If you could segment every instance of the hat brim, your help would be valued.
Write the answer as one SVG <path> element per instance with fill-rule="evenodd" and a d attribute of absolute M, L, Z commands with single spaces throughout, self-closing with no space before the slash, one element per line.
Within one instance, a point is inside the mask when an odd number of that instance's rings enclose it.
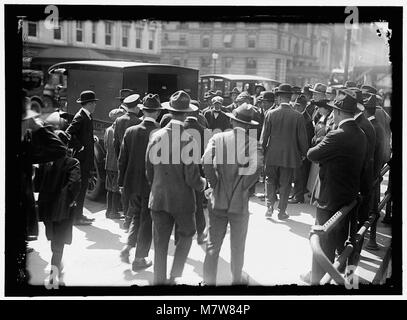
<path fill-rule="evenodd" d="M 310 93 L 311 92 L 317 93 L 326 94 L 326 92 L 317 91 L 313 89 L 309 89 Z"/>
<path fill-rule="evenodd" d="M 364 105 L 360 103 L 357 103 L 357 108 L 358 110 L 363 112 L 365 109 Z"/>
<path fill-rule="evenodd" d="M 183 113 L 193 112 L 198 110 L 199 108 L 196 106 L 192 104 L 189 104 L 188 108 L 182 109 L 183 110 L 177 109 L 176 109 L 170 106 L 169 102 L 163 102 L 165 103 L 161 103 L 162 108 L 167 110 L 169 111 Z"/>
<path fill-rule="evenodd" d="M 140 103 L 139 108 L 142 110 L 154 111 L 158 111 L 163 109 L 163 107 L 160 103 L 160 106 L 156 107 L 152 108 L 154 107 L 147 107 L 141 104 Z"/>
<path fill-rule="evenodd" d="M 247 124 L 250 125 L 258 125 L 260 124 L 256 121 L 252 120 L 249 122 L 236 118 L 236 117 L 233 113 L 229 112 L 231 113 L 223 113 L 226 115 L 230 118 L 241 123 Z"/>
<path fill-rule="evenodd" d="M 31 109 L 28 109 L 26 112 L 25 117 L 24 115 L 23 120 L 26 120 L 32 118 L 38 117 L 40 114 Z"/>
<path fill-rule="evenodd" d="M 275 94 L 293 94 L 293 92 L 289 91 L 281 91 L 277 90 L 276 92 L 275 90 Z"/>
<path fill-rule="evenodd" d="M 77 99 L 76 102 L 79 103 L 83 103 L 95 101 L 99 101 L 99 99 L 98 99 L 94 98 L 96 99 L 83 100 Z"/>

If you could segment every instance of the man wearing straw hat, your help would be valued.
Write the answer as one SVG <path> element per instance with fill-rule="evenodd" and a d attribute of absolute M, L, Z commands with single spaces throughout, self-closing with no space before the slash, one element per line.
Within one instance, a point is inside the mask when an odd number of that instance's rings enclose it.
<path fill-rule="evenodd" d="M 93 126 L 93 122 L 91 114 L 95 111 L 97 98 L 93 91 L 88 90 L 82 92 L 76 102 L 81 104 L 81 109 L 76 114 L 72 122 L 66 130 L 66 133 L 71 137 L 69 147 L 73 147 L 73 156 L 79 160 L 81 171 L 81 188 L 77 200 L 77 205 L 74 211 L 74 225 L 90 225 L 94 219 L 90 219 L 83 215 L 83 207 L 91 169 L 93 168 L 94 160 L 94 147 Z"/>
<path fill-rule="evenodd" d="M 166 126 L 153 134 L 150 139 L 146 154 L 146 170 L 147 178 L 151 186 L 149 205 L 153 222 L 154 256 L 154 284 L 158 285 L 167 284 L 177 284 L 177 278 L 181 277 L 192 242 L 192 238 L 196 231 L 194 214 L 196 209 L 195 196 L 194 191 L 203 191 L 206 185 L 206 180 L 201 177 L 199 167 L 199 156 L 200 150 L 198 145 L 191 135 L 184 130 L 184 123 L 186 116 L 199 108 L 190 103 L 190 97 L 185 91 L 177 91 L 170 98 L 169 102 L 163 103 L 162 106 L 172 113 L 172 119 Z M 177 240 L 173 263 L 169 280 L 167 280 L 167 263 L 168 245 L 174 224 L 177 224 Z M 192 147 L 192 151 L 197 153 L 193 162 L 183 150 Z"/>

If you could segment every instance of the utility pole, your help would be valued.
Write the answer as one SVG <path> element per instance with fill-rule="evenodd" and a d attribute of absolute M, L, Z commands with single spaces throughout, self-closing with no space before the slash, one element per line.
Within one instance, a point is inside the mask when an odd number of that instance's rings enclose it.
<path fill-rule="evenodd" d="M 345 58 L 344 77 L 344 84 L 348 79 L 349 59 L 350 57 L 350 46 L 351 42 L 352 30 L 350 27 L 347 31 L 346 39 Z"/>

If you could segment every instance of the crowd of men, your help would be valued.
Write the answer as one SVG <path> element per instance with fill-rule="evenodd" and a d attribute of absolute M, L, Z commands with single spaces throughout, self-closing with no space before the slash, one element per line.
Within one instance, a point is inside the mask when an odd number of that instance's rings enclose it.
<path fill-rule="evenodd" d="M 215 286 L 219 254 L 229 224 L 230 226 L 231 254 L 231 270 L 234 284 L 245 283 L 242 272 L 249 217 L 248 204 L 261 175 L 265 176 L 263 197 L 266 205 L 265 217 L 270 218 L 275 214 L 281 221 L 289 218 L 289 204 L 304 203 L 308 192 L 317 208 L 315 224 L 323 224 L 342 207 L 350 203 L 361 195 L 362 201 L 353 214 L 361 227 L 372 212 L 376 212 L 381 189 L 373 188 L 373 181 L 380 177 L 380 169 L 390 160 L 391 150 L 390 116 L 382 108 L 382 98 L 374 87 L 348 82 L 341 87 L 328 87 L 321 83 L 301 88 L 284 83 L 270 91 L 258 85 L 254 96 L 235 87 L 230 93 L 232 103 L 225 106 L 222 92 L 210 91 L 205 93 L 203 101 L 192 100 L 188 94 L 181 90 L 174 93 L 167 102 L 162 102 L 156 93 L 148 93 L 144 97 L 130 89 L 120 89 L 120 105 L 108 113 L 113 124 L 105 131 L 107 204 L 106 219 L 125 219 L 123 226 L 128 231 L 128 240 L 119 257 L 123 262 L 130 263 L 130 249 L 136 248 L 132 268 L 135 272 L 154 266 L 154 285 L 176 284 L 182 273 L 195 233 L 199 245 L 206 244 L 206 255 L 203 268 L 203 283 Z M 47 131 L 48 139 L 56 145 L 48 157 L 39 160 L 27 159 L 28 163 L 43 163 L 45 173 L 40 183 L 40 208 L 46 209 L 40 220 L 44 221 L 53 252 L 52 264 L 60 271 L 63 247 L 72 241 L 72 225 L 91 225 L 93 220 L 83 215 L 83 206 L 94 155 L 92 114 L 97 106 L 96 92 L 83 91 L 77 101 L 82 106 L 66 130 L 57 132 Z M 348 236 L 348 219 L 321 244 L 325 253 L 333 263 L 336 251 L 340 253 Z M 26 130 L 38 131 L 24 97 L 24 123 L 31 119 L 29 126 L 22 131 L 22 140 L 27 141 Z M 167 278 L 167 259 L 169 242 L 173 229 L 175 238 L 174 259 L 169 278 Z M 154 240 L 154 263 L 147 256 Z M 186 161 L 185 149 L 193 153 L 193 161 Z M 204 206 L 208 208 L 209 226 L 205 223 Z M 28 167 L 24 178 L 28 186 L 31 176 Z M 58 170 L 61 176 L 57 182 L 50 183 Z M 232 154 L 238 161 L 224 161 Z M 210 139 L 206 140 L 208 130 Z"/>

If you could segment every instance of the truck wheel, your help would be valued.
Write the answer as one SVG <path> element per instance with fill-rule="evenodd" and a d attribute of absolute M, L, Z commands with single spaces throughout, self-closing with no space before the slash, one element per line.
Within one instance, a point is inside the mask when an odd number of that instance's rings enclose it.
<path fill-rule="evenodd" d="M 96 161 L 95 161 L 94 165 L 95 169 L 91 171 L 91 175 L 89 179 L 88 187 L 87 191 L 86 196 L 89 200 L 95 201 L 100 200 L 101 196 L 105 193 L 105 177 L 103 177 L 100 171 L 100 169 Z"/>

